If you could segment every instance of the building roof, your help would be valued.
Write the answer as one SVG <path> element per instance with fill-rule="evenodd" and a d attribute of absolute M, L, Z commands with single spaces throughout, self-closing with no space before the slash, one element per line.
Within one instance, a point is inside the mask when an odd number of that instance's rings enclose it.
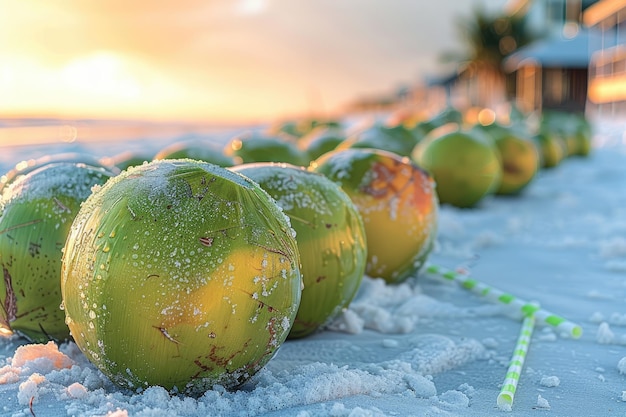
<path fill-rule="evenodd" d="M 535 7 L 538 3 L 540 8 L 541 7 L 547 8 L 549 4 L 548 0 L 539 1 L 537 0 L 508 0 L 505 4 L 503 8 L 506 14 L 513 15 L 519 13 L 527 13 L 530 8 Z M 573 7 L 579 7 L 583 12 L 590 7 L 599 2 L 603 2 L 605 0 L 578 0 L 578 4 L 573 4 Z M 623 0 L 617 0 L 617 2 L 623 2 Z M 606 0 L 609 1 L 613 0 Z"/>
<path fill-rule="evenodd" d="M 536 41 L 520 49 L 505 59 L 503 63 L 505 71 L 512 72 L 524 66 L 536 66 L 558 68 L 587 68 L 593 53 L 601 48 L 602 42 L 600 35 L 594 30 L 580 29 L 575 36 L 570 37 L 562 36 L 554 36 Z"/>

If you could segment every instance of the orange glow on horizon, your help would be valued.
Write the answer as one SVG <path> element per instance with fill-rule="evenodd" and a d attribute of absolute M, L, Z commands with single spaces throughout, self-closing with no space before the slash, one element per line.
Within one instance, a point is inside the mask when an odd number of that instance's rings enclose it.
<path fill-rule="evenodd" d="M 67 0 L 0 0 L 0 117 L 34 117 L 216 122 L 264 122 L 299 117 L 338 117 L 351 104 L 364 97 L 393 97 L 398 87 L 412 85 L 417 76 L 442 69 L 437 66 L 438 55 L 454 46 L 455 26 L 452 13 L 470 12 L 471 2 L 443 3 L 425 9 L 420 2 L 400 2 L 392 8 L 382 2 L 354 0 L 315 2 L 295 2 L 287 0 L 184 0 L 169 2 L 111 0 L 101 1 Z M 480 0 L 495 5 L 505 0 Z"/>
<path fill-rule="evenodd" d="M 275 74 L 283 63 L 271 56 L 277 54 L 286 55 L 285 46 L 271 44 L 272 39 L 260 39 L 261 45 L 251 45 L 250 34 L 240 33 L 241 24 L 262 24 L 254 20 L 268 9 L 267 0 L 239 0 L 233 4 L 225 2 L 206 3 L 198 0 L 184 0 L 174 5 L 157 5 L 143 1 L 129 3 L 116 0 L 99 3 L 87 3 L 77 0 L 52 0 L 43 5 L 34 0 L 7 2 L 1 0 L 3 12 L 0 20 L 0 117 L 32 117 L 165 120 L 233 122 L 255 122 L 311 112 L 311 97 L 316 89 L 298 79 L 296 73 Z M 233 21 L 236 26 L 223 26 L 222 21 Z M 303 86 L 294 90 L 293 84 Z"/>
<path fill-rule="evenodd" d="M 247 122 L 272 117 L 280 103 L 266 103 L 247 116 L 242 106 L 229 104 L 242 96 L 242 92 L 207 88 L 203 89 L 176 79 L 168 74 L 164 74 L 140 61 L 111 51 L 95 51 L 90 54 L 73 58 L 64 65 L 56 67 L 31 59 L 13 60 L 0 63 L 0 90 L 3 98 L 0 102 L 0 114 L 5 117 L 45 116 L 67 118 L 105 118 L 176 120 L 201 121 L 209 119 L 222 122 L 237 121 Z"/>

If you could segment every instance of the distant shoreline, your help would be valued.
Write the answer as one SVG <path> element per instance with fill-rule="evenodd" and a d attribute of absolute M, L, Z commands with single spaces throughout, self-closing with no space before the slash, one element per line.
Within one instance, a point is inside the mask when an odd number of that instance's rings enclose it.
<path fill-rule="evenodd" d="M 261 128 L 263 124 L 225 123 L 175 122 L 162 122 L 138 120 L 57 119 L 38 118 L 0 118 L 0 147 L 26 146 L 109 141 L 128 141 L 140 139 L 163 139 L 190 136 L 204 136 L 221 135 L 246 130 Z"/>

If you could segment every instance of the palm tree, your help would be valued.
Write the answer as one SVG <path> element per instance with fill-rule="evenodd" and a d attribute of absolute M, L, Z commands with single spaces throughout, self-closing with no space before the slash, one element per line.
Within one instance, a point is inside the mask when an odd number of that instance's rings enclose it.
<path fill-rule="evenodd" d="M 526 28 L 526 14 L 506 15 L 508 14 L 491 15 L 482 8 L 475 8 L 470 18 L 457 17 L 460 37 L 469 51 L 466 58 L 472 61 L 477 61 L 499 66 L 505 57 L 520 47 L 534 40 L 534 38 Z"/>
<path fill-rule="evenodd" d="M 460 40 L 465 46 L 463 53 L 446 54 L 442 58 L 448 61 L 453 61 L 466 72 L 468 77 L 475 80 L 474 93 L 470 92 L 475 105 L 487 105 L 506 97 L 506 75 L 502 67 L 503 60 L 519 48 L 537 39 L 527 28 L 527 19 L 526 14 L 493 14 L 486 12 L 483 7 L 474 8 L 472 15 L 468 17 L 457 17 L 456 21 Z"/>

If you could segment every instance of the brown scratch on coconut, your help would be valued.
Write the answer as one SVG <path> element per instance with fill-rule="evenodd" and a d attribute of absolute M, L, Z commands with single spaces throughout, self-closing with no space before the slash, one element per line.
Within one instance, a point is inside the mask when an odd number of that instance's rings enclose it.
<path fill-rule="evenodd" d="M 8 228 L 1 230 L 0 231 L 0 235 L 4 234 L 16 229 L 23 227 L 25 227 L 39 223 L 44 220 L 40 219 L 36 219 L 31 221 L 12 226 Z"/>
<path fill-rule="evenodd" d="M 16 319 L 17 311 L 17 303 L 15 294 L 12 285 L 12 278 L 7 268 L 3 266 L 3 277 L 5 285 L 6 291 L 6 296 L 5 301 L 2 307 L 5 313 L 6 321 L 5 325 L 10 329 L 9 323 Z"/>

